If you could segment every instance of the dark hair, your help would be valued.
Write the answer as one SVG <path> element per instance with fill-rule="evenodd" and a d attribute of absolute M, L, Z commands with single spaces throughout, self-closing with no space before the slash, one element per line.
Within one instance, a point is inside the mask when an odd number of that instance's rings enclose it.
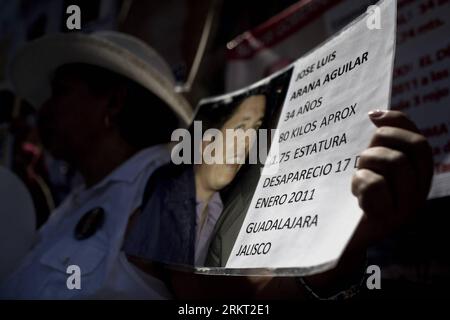
<path fill-rule="evenodd" d="M 168 105 L 154 94 L 137 83 L 121 75 L 98 66 L 80 63 L 74 63 L 65 65 L 57 69 L 54 75 L 56 77 L 63 72 L 69 72 L 76 75 L 81 78 L 94 93 L 101 93 L 124 85 L 126 89 L 126 95 L 123 108 L 113 121 L 118 127 L 120 133 L 127 142 L 134 147 L 141 149 L 157 144 L 170 142 L 170 138 L 173 130 L 179 126 L 179 121 L 176 115 Z"/>
<path fill-rule="evenodd" d="M 237 95 L 229 99 L 225 99 L 215 102 L 204 104 L 199 107 L 194 118 L 194 121 L 201 122 L 202 138 L 203 140 L 203 134 L 209 129 L 215 129 L 220 130 L 223 126 L 238 110 L 244 100 L 253 96 L 264 95 L 267 99 L 269 95 L 267 90 L 267 86 L 264 85 L 248 91 L 240 95 Z M 191 144 L 190 162 L 194 164 L 195 155 L 199 153 L 197 141 L 193 140 L 195 142 Z M 190 136 L 195 138 L 194 125 L 193 122 L 189 129 Z M 263 124 L 265 122 L 267 111 L 267 100 L 266 103 L 266 111 L 264 114 Z"/>
<path fill-rule="evenodd" d="M 268 98 L 267 86 L 264 85 L 248 91 L 243 94 L 230 98 L 232 100 L 222 100 L 216 103 L 212 103 L 200 106 L 194 121 L 202 121 L 202 130 L 205 131 L 212 128 L 218 129 L 220 130 L 226 122 L 226 121 L 232 117 L 244 100 L 250 97 L 254 96 L 263 95 Z M 264 118 L 266 118 L 266 112 Z M 266 106 L 267 108 L 267 101 Z"/>

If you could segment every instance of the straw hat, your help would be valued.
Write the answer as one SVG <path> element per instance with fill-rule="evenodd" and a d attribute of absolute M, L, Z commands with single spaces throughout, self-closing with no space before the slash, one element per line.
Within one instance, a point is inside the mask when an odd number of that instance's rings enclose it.
<path fill-rule="evenodd" d="M 180 94 L 175 91 L 175 81 L 169 66 L 153 49 L 143 42 L 136 38 L 119 32 L 105 31 L 88 34 L 77 33 L 49 35 L 30 42 L 21 49 L 12 60 L 10 67 L 10 81 L 16 93 L 37 108 L 51 95 L 50 79 L 55 70 L 62 65 L 74 63 L 84 63 L 98 66 L 117 73 L 134 81 L 153 93 L 165 102 L 175 113 L 184 124 L 189 124 L 192 119 L 192 108 L 186 99 Z"/>

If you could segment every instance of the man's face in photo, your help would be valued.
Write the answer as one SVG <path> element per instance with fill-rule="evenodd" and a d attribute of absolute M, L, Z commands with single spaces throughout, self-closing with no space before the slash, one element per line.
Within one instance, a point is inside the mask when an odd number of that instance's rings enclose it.
<path fill-rule="evenodd" d="M 223 161 L 219 164 L 203 165 L 206 170 L 204 171 L 209 181 L 209 185 L 215 190 L 219 191 L 230 184 L 237 174 L 248 155 L 251 148 L 255 141 L 256 135 L 249 135 L 246 137 L 247 130 L 257 130 L 261 127 L 266 108 L 266 98 L 263 94 L 249 97 L 242 101 L 236 110 L 224 124 L 220 130 L 223 138 L 222 153 Z M 228 139 L 226 130 L 234 132 L 236 138 L 232 139 Z"/>

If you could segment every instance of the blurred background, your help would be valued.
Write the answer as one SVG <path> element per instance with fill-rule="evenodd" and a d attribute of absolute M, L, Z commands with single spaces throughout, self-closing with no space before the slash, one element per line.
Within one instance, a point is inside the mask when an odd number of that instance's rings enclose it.
<path fill-rule="evenodd" d="M 178 83 L 193 106 L 202 98 L 235 90 L 257 81 L 286 66 L 327 39 L 377 1 L 327 0 L 268 0 L 264 1 L 184 0 L 146 1 L 140 0 L 0 0 L 0 165 L 13 171 L 25 185 L 30 193 L 36 213 L 36 229 L 43 224 L 54 207 L 58 205 L 79 181 L 78 175 L 63 162 L 53 159 L 42 150 L 35 127 L 35 110 L 14 94 L 7 81 L 8 63 L 18 48 L 27 42 L 47 34 L 62 32 L 89 32 L 101 30 L 117 30 L 131 34 L 150 44 L 169 62 Z M 443 0 L 398 0 L 398 29 L 396 66 L 392 100 L 393 108 L 406 112 L 416 123 L 432 144 L 435 157 L 436 176 L 430 199 L 415 223 L 398 236 L 371 251 L 369 261 L 381 265 L 384 279 L 392 289 L 370 294 L 376 297 L 448 297 L 447 287 L 450 283 L 449 225 L 450 165 L 450 143 L 449 66 L 450 2 Z M 81 8 L 81 31 L 67 31 L 67 7 L 74 4 Z"/>

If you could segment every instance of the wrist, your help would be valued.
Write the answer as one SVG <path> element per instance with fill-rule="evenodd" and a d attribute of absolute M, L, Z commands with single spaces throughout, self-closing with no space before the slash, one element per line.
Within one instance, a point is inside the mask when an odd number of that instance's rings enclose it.
<path fill-rule="evenodd" d="M 325 300 L 343 300 L 352 298 L 360 293 L 364 285 L 366 278 L 366 272 L 368 264 L 367 255 L 365 254 L 362 256 L 353 258 L 350 264 L 348 261 L 346 263 L 340 262 L 336 268 L 325 273 L 309 277 L 297 278 L 299 284 L 302 288 L 312 299 Z"/>

